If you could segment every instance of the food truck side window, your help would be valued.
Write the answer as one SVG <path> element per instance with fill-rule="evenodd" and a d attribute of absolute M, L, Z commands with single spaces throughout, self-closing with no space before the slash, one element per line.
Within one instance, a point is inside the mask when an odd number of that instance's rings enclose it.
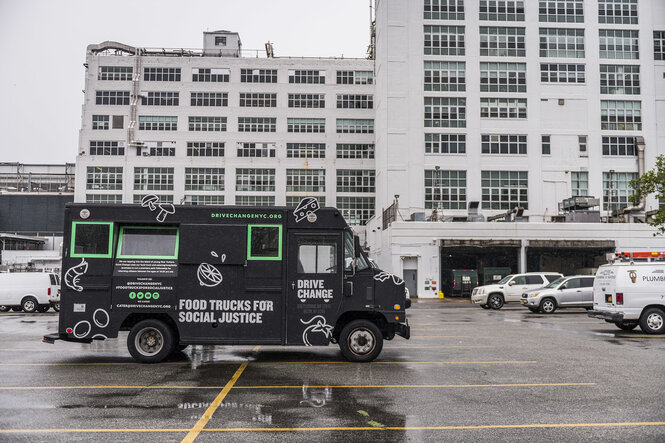
<path fill-rule="evenodd" d="M 120 237 L 118 247 L 117 258 L 169 259 L 177 259 L 178 255 L 179 239 L 179 229 L 168 227 L 122 227 L 120 230 Z"/>
<path fill-rule="evenodd" d="M 282 256 L 282 225 L 248 225 L 247 256 L 247 260 L 281 260 Z"/>
<path fill-rule="evenodd" d="M 109 222 L 73 222 L 72 226 L 70 252 L 70 257 L 109 258 L 112 256 L 113 234 L 113 223 Z"/>
<path fill-rule="evenodd" d="M 298 259 L 297 272 L 307 274 L 333 274 L 337 273 L 337 246 L 335 238 L 327 238 L 319 236 L 303 237 L 298 239 Z"/>

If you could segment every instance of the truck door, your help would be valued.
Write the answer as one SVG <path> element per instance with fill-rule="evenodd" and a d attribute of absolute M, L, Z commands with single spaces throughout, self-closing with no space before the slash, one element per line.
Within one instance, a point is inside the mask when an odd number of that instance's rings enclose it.
<path fill-rule="evenodd" d="M 312 346 L 328 344 L 334 327 L 339 305 L 343 296 L 343 276 L 344 272 L 342 238 L 342 233 L 314 232 L 309 231 L 291 231 L 288 236 L 287 293 L 287 344 Z"/>

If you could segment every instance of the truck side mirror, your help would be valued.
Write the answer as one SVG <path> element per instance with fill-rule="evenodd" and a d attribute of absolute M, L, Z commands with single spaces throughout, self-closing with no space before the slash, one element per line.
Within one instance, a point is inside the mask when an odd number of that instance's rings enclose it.
<path fill-rule="evenodd" d="M 359 258 L 361 255 L 361 247 L 359 237 L 356 235 L 354 235 L 354 256 L 355 258 Z"/>

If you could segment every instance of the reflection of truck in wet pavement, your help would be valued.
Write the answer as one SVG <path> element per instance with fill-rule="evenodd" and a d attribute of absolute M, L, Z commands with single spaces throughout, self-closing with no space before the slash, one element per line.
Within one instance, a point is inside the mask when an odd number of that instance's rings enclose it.
<path fill-rule="evenodd" d="M 442 290 L 445 296 L 463 297 L 467 296 L 471 296 L 473 289 L 478 286 L 478 272 L 474 269 L 450 269 L 444 271 L 442 281 Z"/>
<path fill-rule="evenodd" d="M 278 207 L 180 206 L 160 202 L 157 196 L 147 196 L 141 205 L 69 204 L 65 212 L 65 225 L 61 309 L 58 333 L 44 336 L 45 343 L 60 339 L 83 343 L 117 337 L 120 330 L 128 330 L 128 349 L 135 359 L 144 362 L 157 362 L 190 344 L 235 345 L 323 345 L 338 343 L 345 358 L 354 361 L 371 361 L 381 352 L 383 340 L 399 335 L 408 339 L 410 332 L 405 313 L 411 302 L 405 296 L 404 282 L 396 276 L 372 267 L 342 215 L 335 208 L 320 208 L 314 199 L 305 199 L 296 210 Z"/>

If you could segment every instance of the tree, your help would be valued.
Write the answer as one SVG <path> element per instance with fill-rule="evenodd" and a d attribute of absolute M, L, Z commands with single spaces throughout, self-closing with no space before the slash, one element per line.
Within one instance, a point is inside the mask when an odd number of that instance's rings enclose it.
<path fill-rule="evenodd" d="M 647 171 L 641 176 L 631 181 L 631 185 L 636 192 L 631 197 L 631 201 L 634 205 L 638 205 L 640 201 L 650 194 L 654 194 L 659 201 L 659 209 L 649 222 L 649 224 L 657 228 L 658 232 L 653 235 L 661 235 L 665 234 L 665 156 L 659 155 L 656 161 L 656 165 L 654 169 Z"/>

